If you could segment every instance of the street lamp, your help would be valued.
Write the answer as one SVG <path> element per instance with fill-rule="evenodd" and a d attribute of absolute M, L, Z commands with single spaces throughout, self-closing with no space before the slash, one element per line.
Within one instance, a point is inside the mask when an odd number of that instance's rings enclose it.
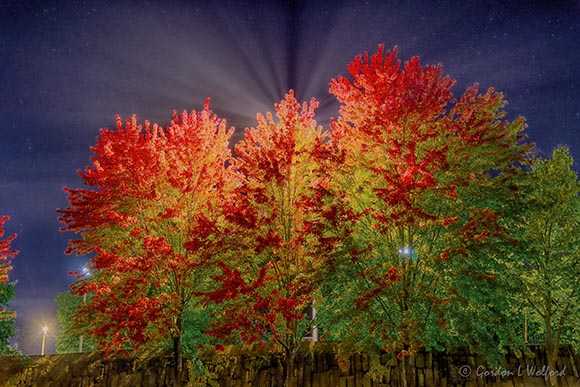
<path fill-rule="evenodd" d="M 43 334 L 42 337 L 41 354 L 42 355 L 46 354 L 45 353 L 45 348 L 46 336 L 48 332 L 48 328 L 47 326 L 43 326 L 42 329 Z"/>

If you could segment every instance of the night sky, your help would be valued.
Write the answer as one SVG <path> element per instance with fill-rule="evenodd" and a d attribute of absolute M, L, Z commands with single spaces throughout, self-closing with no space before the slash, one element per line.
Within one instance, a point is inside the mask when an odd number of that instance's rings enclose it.
<path fill-rule="evenodd" d="M 255 126 L 255 113 L 271 111 L 289 89 L 295 89 L 299 101 L 317 98 L 321 104 L 316 120 L 326 126 L 330 117 L 337 116 L 337 103 L 327 92 L 330 79 L 346 72 L 346 65 L 358 53 L 375 51 L 381 42 L 389 49 L 397 45 L 402 60 L 418 54 L 425 64 L 443 63 L 444 72 L 458 80 L 453 92 L 459 97 L 468 85 L 478 82 L 483 89 L 491 86 L 505 93 L 509 120 L 523 114 L 527 119 L 529 140 L 536 142 L 540 154 L 547 156 L 556 145 L 569 145 L 576 160 L 580 160 L 580 27 L 580 1 L 421 1 L 251 1 L 84 1 L 0 1 L 0 213 L 13 217 L 6 225 L 7 233 L 19 233 L 12 247 L 19 249 L 10 278 L 18 282 L 12 308 L 17 311 L 19 331 L 16 341 L 25 353 L 40 353 L 41 324 L 49 324 L 48 352 L 53 352 L 56 332 L 56 305 L 52 300 L 75 280 L 66 273 L 81 268 L 87 258 L 64 255 L 67 242 L 74 234 L 59 233 L 56 209 L 68 206 L 63 186 L 80 187 L 82 183 L 76 172 L 88 165 L 99 128 L 114 126 L 114 114 L 137 117 L 167 125 L 173 110 L 201 109 L 205 98 L 210 96 L 212 109 L 240 132 L 247 126 Z"/>

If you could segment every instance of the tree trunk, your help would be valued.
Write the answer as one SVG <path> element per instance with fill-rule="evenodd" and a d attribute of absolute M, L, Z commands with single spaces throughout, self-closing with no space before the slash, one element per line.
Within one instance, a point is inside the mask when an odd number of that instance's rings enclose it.
<path fill-rule="evenodd" d="M 547 371 L 549 376 L 548 383 L 549 381 L 550 386 L 559 387 L 559 381 L 557 376 L 553 375 L 557 370 L 556 367 L 557 357 L 558 359 L 559 346 L 554 342 L 554 338 L 552 332 L 551 322 L 552 318 L 552 302 L 549 293 L 545 301 L 545 314 L 544 318 L 545 330 L 545 345 L 546 355 L 548 362 L 548 367 Z"/>
<path fill-rule="evenodd" d="M 402 387 L 406 387 L 408 386 L 407 381 L 406 367 L 405 356 L 403 356 L 401 360 L 402 360 L 402 366 L 401 364 L 402 370 L 401 374 L 402 376 Z"/>
<path fill-rule="evenodd" d="M 295 378 L 294 376 L 296 351 L 292 348 L 287 347 L 285 352 L 286 352 L 284 382 L 284 387 L 292 387 L 296 386 Z"/>
<path fill-rule="evenodd" d="M 558 352 L 554 353 L 549 353 L 547 354 L 548 362 L 548 371 L 549 379 L 548 379 L 550 386 L 559 387 L 560 385 L 559 380 L 557 374 L 557 364 Z"/>
<path fill-rule="evenodd" d="M 296 353 L 300 344 L 301 340 L 297 333 L 297 321 L 293 320 L 286 322 L 287 332 L 291 332 L 286 335 L 285 342 L 277 341 L 283 346 L 285 353 L 285 364 L 284 383 L 284 387 L 293 387 L 297 386 L 297 384 L 294 376 L 295 368 L 295 363 Z"/>
<path fill-rule="evenodd" d="M 176 323 L 176 331 L 173 337 L 173 346 L 174 364 L 175 380 L 174 387 L 181 387 L 183 378 L 183 358 L 181 338 L 182 332 L 182 317 L 178 316 Z"/>

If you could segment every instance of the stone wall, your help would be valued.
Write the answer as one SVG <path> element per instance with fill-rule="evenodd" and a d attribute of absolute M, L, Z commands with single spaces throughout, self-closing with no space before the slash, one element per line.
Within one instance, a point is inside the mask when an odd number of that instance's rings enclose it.
<path fill-rule="evenodd" d="M 354 354 L 345 358 L 337 354 L 337 347 L 330 343 L 319 343 L 304 346 L 303 350 L 297 354 L 296 387 L 355 387 L 404 386 L 403 378 L 407 379 L 407 387 L 532 387 L 549 386 L 548 378 L 551 372 L 557 372 L 561 387 L 580 387 L 580 355 L 576 355 L 568 348 L 562 349 L 556 370 L 550 370 L 542 347 L 530 348 L 530 353 L 522 358 L 507 356 L 505 364 L 500 367 L 489 367 L 480 357 L 465 353 L 446 354 L 442 353 L 421 353 L 406 359 L 406 368 L 394 355 L 384 354 L 375 360 L 375 364 L 371 364 L 371 359 L 366 354 Z M 282 387 L 283 376 L 282 357 L 257 348 L 250 350 L 241 350 L 238 346 L 227 349 L 222 355 L 212 356 L 206 362 L 206 369 L 215 375 L 215 379 L 220 387 L 264 386 L 269 387 Z"/>
<path fill-rule="evenodd" d="M 105 359 L 102 353 L 94 352 L 94 353 L 0 358 L 0 387 L 94 387 L 98 386 L 117 387 L 173 387 L 174 381 L 172 356 L 163 355 L 155 356 L 150 358 L 118 356 L 113 358 Z"/>
<path fill-rule="evenodd" d="M 376 365 L 365 353 L 342 357 L 337 355 L 337 347 L 330 343 L 305 344 L 297 356 L 296 386 L 311 387 L 359 387 L 402 386 L 405 375 L 408 381 L 415 380 L 414 386 L 424 387 L 533 387 L 548 386 L 547 378 L 550 372 L 558 372 L 561 387 L 580 387 L 579 371 L 580 367 L 580 355 L 575 355 L 568 349 L 562 350 L 557 370 L 549 370 L 541 348 L 533 348 L 531 356 L 520 359 L 511 355 L 502 367 L 492 368 L 484 364 L 480 358 L 467 353 L 445 354 L 422 353 L 406 361 L 406 367 L 392 355 L 384 354 L 376 359 Z M 124 354 L 106 360 L 101 353 L 0 358 L 0 387 L 87 387 L 96 386 L 119 387 L 169 387 L 174 385 L 173 358 L 167 354 L 152 356 L 128 356 Z M 282 356 L 264 349 L 255 348 L 228 347 L 224 353 L 208 353 L 204 355 L 209 377 L 192 377 L 189 381 L 190 386 L 244 387 L 249 386 L 282 387 L 283 375 Z M 373 368 L 379 370 L 374 374 L 370 374 Z"/>

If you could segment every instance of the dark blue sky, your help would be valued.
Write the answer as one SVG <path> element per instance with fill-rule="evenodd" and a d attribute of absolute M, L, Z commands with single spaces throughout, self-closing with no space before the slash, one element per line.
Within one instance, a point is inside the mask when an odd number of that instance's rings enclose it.
<path fill-rule="evenodd" d="M 86 260 L 63 255 L 70 235 L 60 233 L 55 209 L 67 207 L 63 186 L 78 187 L 82 183 L 75 171 L 87 167 L 99 128 L 113 126 L 115 113 L 125 116 L 135 113 L 141 118 L 167 125 L 173 109 L 200 109 L 206 97 L 212 97 L 212 109 L 240 131 L 246 126 L 254 126 L 256 112 L 269 112 L 291 87 L 302 101 L 315 96 L 321 103 L 317 120 L 326 126 L 330 116 L 336 116 L 337 106 L 327 90 L 330 78 L 346 73 L 346 64 L 358 53 L 375 50 L 380 42 L 390 48 L 398 44 L 401 59 L 419 55 L 423 63 L 442 63 L 445 72 L 456 78 L 455 95 L 460 95 L 467 86 L 477 82 L 484 88 L 492 86 L 506 94 L 508 119 L 521 115 L 527 117 L 529 137 L 545 155 L 556 145 L 567 144 L 578 161 L 580 155 L 580 1 L 525 2 L 521 1 L 262 1 L 109 1 L 4 1 L 0 2 L 0 214 L 11 215 L 6 231 L 20 234 L 13 245 L 21 251 L 14 261 L 11 279 L 18 281 L 16 300 L 11 304 L 17 312 L 20 331 L 16 341 L 27 354 L 40 352 L 40 329 L 43 319 L 55 333 L 56 309 L 53 298 L 74 280 L 66 272 L 80 268 Z M 54 351 L 54 337 L 49 337 L 49 349 Z"/>

